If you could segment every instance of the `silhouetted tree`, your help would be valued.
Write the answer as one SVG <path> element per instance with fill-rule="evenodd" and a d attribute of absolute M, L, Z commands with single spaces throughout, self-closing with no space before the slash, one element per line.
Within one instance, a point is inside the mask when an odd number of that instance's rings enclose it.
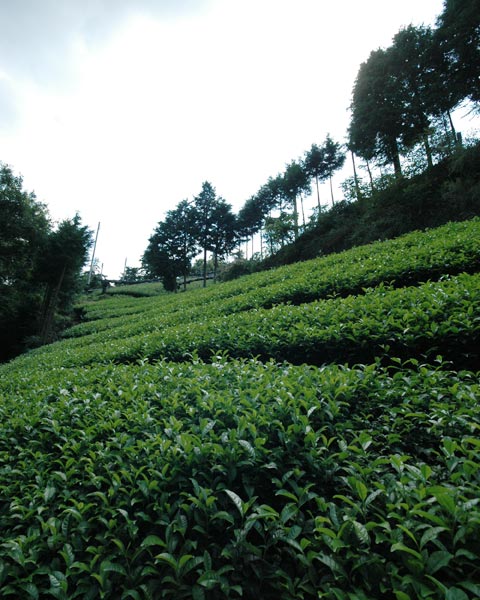
<path fill-rule="evenodd" d="M 232 252 L 236 245 L 237 241 L 236 229 L 237 225 L 237 221 L 230 205 L 226 203 L 223 198 L 218 198 L 215 203 L 209 234 L 209 250 L 213 253 L 214 273 L 214 281 L 216 281 L 219 259 L 225 258 Z"/>
<path fill-rule="evenodd" d="M 328 133 L 322 145 L 312 144 L 311 148 L 304 155 L 303 164 L 303 168 L 309 178 L 315 179 L 317 192 L 317 196 L 318 214 L 321 210 L 319 188 L 319 183 L 330 179 L 330 186 L 332 203 L 334 203 L 332 180 L 333 173 L 337 170 L 343 167 L 345 160 L 345 155 L 340 144 L 333 141 Z"/>
<path fill-rule="evenodd" d="M 237 218 L 237 233 L 239 241 L 245 241 L 247 240 L 261 229 L 265 216 L 259 195 L 255 195 L 248 199 L 238 213 Z"/>
<path fill-rule="evenodd" d="M 333 188 L 332 181 L 333 173 L 343 167 L 346 158 L 342 148 L 341 144 L 333 141 L 328 133 L 323 146 L 324 158 L 324 171 L 330 182 L 330 186 L 332 202 L 334 204 Z"/>
<path fill-rule="evenodd" d="M 39 262 L 37 278 L 46 285 L 42 306 L 40 333 L 40 342 L 45 343 L 52 340 L 54 316 L 57 311 L 64 314 L 71 308 L 74 297 L 81 290 L 81 271 L 87 261 L 89 249 L 92 244 L 92 233 L 87 226 L 82 225 L 80 216 L 76 214 L 73 219 L 64 220 L 58 225 L 57 229 L 49 234 L 46 246 Z"/>
<path fill-rule="evenodd" d="M 351 108 L 352 115 L 349 130 L 349 147 L 359 156 L 366 160 L 374 159 L 378 161 L 393 164 L 397 178 L 401 177 L 400 148 L 399 144 L 403 124 L 401 107 L 398 98 L 397 84 L 392 73 L 392 54 L 384 50 L 380 49 L 372 51 L 367 61 L 361 64 L 353 89 Z"/>
<path fill-rule="evenodd" d="M 39 259 L 45 251 L 49 233 L 51 228 L 46 207 L 37 201 L 34 194 L 24 191 L 22 178 L 15 175 L 9 166 L 0 162 L 0 340 L 0 361 L 15 355 L 22 350 L 25 338 L 37 332 L 38 308 L 41 303 L 43 287 L 36 278 Z"/>
<path fill-rule="evenodd" d="M 309 177 L 315 180 L 316 184 L 317 198 L 318 211 L 320 214 L 321 210 L 319 187 L 319 182 L 325 180 L 325 153 L 324 148 L 319 146 L 316 144 L 312 144 L 311 148 L 305 153 L 303 162 L 304 168 Z"/>
<path fill-rule="evenodd" d="M 191 268 L 191 262 L 198 251 L 196 214 L 194 208 L 187 200 L 182 200 L 175 209 L 167 212 L 164 221 L 158 224 L 142 257 L 142 264 L 148 274 L 155 277 L 160 277 L 166 290 L 175 292 L 177 287 L 176 281 L 178 277 L 183 277 L 184 289 L 186 288 L 186 280 Z"/>
<path fill-rule="evenodd" d="M 447 63 L 447 71 L 446 86 L 443 92 L 451 96 L 454 102 L 450 108 L 466 97 L 478 105 L 480 101 L 480 0 L 444 0 L 443 12 L 438 16 L 436 38 Z"/>
<path fill-rule="evenodd" d="M 226 256 L 235 246 L 236 228 L 235 219 L 230 207 L 223 198 L 217 197 L 215 188 L 206 180 L 202 185 L 202 189 L 199 195 L 195 197 L 193 203 L 196 226 L 196 238 L 199 245 L 203 252 L 203 286 L 206 287 L 207 273 L 207 253 L 212 252 L 214 256 L 214 265 L 218 264 L 218 258 Z"/>
<path fill-rule="evenodd" d="M 196 225 L 196 238 L 203 253 L 203 286 L 206 287 L 207 275 L 207 254 L 211 247 L 210 233 L 214 222 L 214 213 L 216 201 L 216 191 L 210 182 L 206 181 L 202 185 L 202 189 L 199 195 L 194 198 L 195 217 Z"/>

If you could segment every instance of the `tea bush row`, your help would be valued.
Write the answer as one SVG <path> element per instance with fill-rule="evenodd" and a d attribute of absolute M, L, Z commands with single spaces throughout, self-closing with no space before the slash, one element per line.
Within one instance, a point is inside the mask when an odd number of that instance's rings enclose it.
<path fill-rule="evenodd" d="M 110 296 L 123 296 L 121 295 L 132 297 L 146 297 L 157 296 L 165 293 L 164 286 L 160 283 L 138 283 L 136 284 L 119 284 L 108 289 L 106 293 Z"/>
<path fill-rule="evenodd" d="M 437 282 L 428 282 L 417 287 L 393 289 L 381 286 L 366 291 L 364 295 L 313 302 L 299 306 L 280 305 L 270 309 L 260 309 L 173 325 L 158 331 L 139 333 L 135 325 L 64 341 L 39 349 L 19 358 L 10 366 L 0 367 L 0 372 L 42 365 L 46 368 L 53 366 L 72 366 L 111 361 L 130 362 L 140 358 L 156 359 L 165 358 L 176 361 L 188 360 L 193 353 L 208 361 L 217 352 L 228 352 L 231 357 L 259 357 L 264 360 L 271 358 L 296 364 L 305 363 L 319 365 L 329 362 L 369 363 L 377 357 L 424 357 L 432 360 L 438 354 L 455 362 L 457 368 L 479 369 L 480 295 L 480 274 L 464 275 Z"/>
<path fill-rule="evenodd" d="M 435 369 L 413 362 L 389 373 L 378 365 L 350 368 L 334 365 L 322 368 L 216 358 L 212 363 L 111 365 L 79 369 L 33 369 L 16 372 L 0 382 L 0 531 L 0 596 L 4 598 L 207 599 L 234 598 L 275 600 L 312 599 L 470 599 L 479 595 L 480 515 L 479 380 L 471 374 L 450 372 L 444 364 Z"/>
<path fill-rule="evenodd" d="M 345 296 L 352 294 L 363 293 L 363 289 L 386 281 L 398 287 L 417 283 L 430 279 L 438 279 L 441 275 L 478 271 L 480 266 L 480 218 L 465 222 L 451 223 L 437 229 L 411 233 L 396 239 L 360 247 L 330 256 L 279 268 L 274 271 L 254 274 L 236 281 L 189 293 L 166 296 L 138 302 L 133 301 L 111 304 L 107 301 L 83 304 L 88 321 L 130 315 L 136 317 L 144 311 L 146 319 L 154 319 L 155 314 L 163 316 L 172 311 L 184 311 L 188 316 L 218 310 L 225 314 L 256 308 L 267 308 L 280 303 L 298 304 L 334 295 Z M 104 323 L 84 323 L 68 330 L 67 336 L 75 336 L 111 328 L 117 323 L 110 320 Z"/>

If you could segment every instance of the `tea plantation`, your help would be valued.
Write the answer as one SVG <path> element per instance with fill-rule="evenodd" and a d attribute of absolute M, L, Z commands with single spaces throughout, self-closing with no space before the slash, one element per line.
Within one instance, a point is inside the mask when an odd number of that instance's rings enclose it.
<path fill-rule="evenodd" d="M 206 599 L 467 600 L 480 597 L 480 219 L 473 219 L 250 276 L 202 290 L 143 298 L 117 296 L 82 303 L 83 321 L 66 332 L 63 340 L 36 350 L 0 367 L 0 598 Z"/>

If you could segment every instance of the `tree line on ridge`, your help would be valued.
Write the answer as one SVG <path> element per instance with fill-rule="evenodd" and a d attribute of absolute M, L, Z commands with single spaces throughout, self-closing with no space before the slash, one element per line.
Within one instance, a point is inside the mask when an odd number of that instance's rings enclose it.
<path fill-rule="evenodd" d="M 283 173 L 269 179 L 243 206 L 236 216 L 223 198 L 217 198 L 213 184 L 204 181 L 200 194 L 191 201 L 184 200 L 159 223 L 150 239 L 141 261 L 148 276 L 160 276 L 169 290 L 176 289 L 176 277 L 186 278 L 190 271 L 193 258 L 201 251 L 203 255 L 204 286 L 206 281 L 207 251 L 212 253 L 215 273 L 218 260 L 226 256 L 243 242 L 260 233 L 261 253 L 271 254 L 296 239 L 307 227 L 303 204 L 304 197 L 311 194 L 311 183 L 315 182 L 317 205 L 312 220 L 322 212 L 318 183 L 329 180 L 332 204 L 334 203 L 332 175 L 344 165 L 347 151 L 351 154 L 354 175 L 348 192 L 350 199 L 360 200 L 364 196 L 375 192 L 376 183 L 372 174 L 372 165 L 392 169 L 394 180 L 404 177 L 402 163 L 415 162 L 415 170 L 425 170 L 454 152 L 462 141 L 452 120 L 452 111 L 463 102 L 469 101 L 476 111 L 480 100 L 480 0 L 445 0 L 442 14 L 437 18 L 437 28 L 411 25 L 402 29 L 394 36 L 391 46 L 374 50 L 360 67 L 352 90 L 351 116 L 346 145 L 335 142 L 328 134 L 323 144 L 313 144 L 304 156 L 287 164 Z M 368 175 L 368 185 L 358 177 L 356 163 L 359 159 Z"/>

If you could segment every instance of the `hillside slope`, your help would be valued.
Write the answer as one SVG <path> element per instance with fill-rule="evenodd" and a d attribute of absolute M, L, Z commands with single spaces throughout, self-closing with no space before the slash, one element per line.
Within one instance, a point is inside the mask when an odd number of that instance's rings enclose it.
<path fill-rule="evenodd" d="M 260 268 L 271 268 L 328 254 L 375 241 L 393 238 L 416 229 L 437 227 L 448 222 L 469 219 L 480 215 L 480 143 L 463 148 L 426 171 L 413 177 L 389 182 L 386 188 L 381 185 L 368 196 L 355 201 L 338 203 L 320 215 L 316 223 L 307 229 L 295 242 L 284 247 L 277 253 L 268 257 L 261 263 Z"/>
<path fill-rule="evenodd" d="M 0 368 L 0 597 L 258 599 L 472 599 L 480 596 L 480 446 L 479 441 L 480 219 L 474 219 L 255 275 L 203 290 L 146 298 L 115 297 L 84 304 L 85 321 L 69 330 L 64 340 L 29 353 Z"/>

